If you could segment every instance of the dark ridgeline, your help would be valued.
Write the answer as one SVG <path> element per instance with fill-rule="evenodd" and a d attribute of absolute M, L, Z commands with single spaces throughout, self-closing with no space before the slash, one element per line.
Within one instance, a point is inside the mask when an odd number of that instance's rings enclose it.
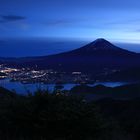
<path fill-rule="evenodd" d="M 11 59 L 7 58 L 0 58 L 1 62 L 4 62 L 10 65 L 15 66 L 35 67 L 37 65 L 39 70 L 40 69 L 52 69 L 60 71 L 70 72 L 75 71 L 79 71 L 92 73 L 98 71 L 98 72 L 102 70 L 103 68 L 114 69 L 125 69 L 137 67 L 140 67 L 140 63 L 139 58 L 140 60 L 140 54 L 136 53 L 123 49 L 120 48 L 112 44 L 106 40 L 104 39 L 98 39 L 80 48 L 71 51 L 58 54 L 54 55 L 45 56 L 37 57 L 28 57 L 16 59 L 16 58 Z"/>
<path fill-rule="evenodd" d="M 140 114 L 139 110 L 140 106 L 140 98 L 134 98 L 131 100 L 112 100 L 111 98 L 99 100 L 92 102 L 88 102 L 82 97 L 78 98 L 77 96 L 66 96 L 62 94 L 51 94 L 47 91 L 38 91 L 33 95 L 23 96 L 17 95 L 3 88 L 0 88 L 0 136 L 0 140 L 64 140 L 71 140 L 75 139 L 79 140 L 87 140 L 91 139 L 98 140 L 139 140 L 140 138 L 139 132 L 140 128 L 140 120 L 139 122 Z M 133 88 L 140 89 L 137 85 L 133 85 L 129 87 L 126 86 L 120 87 L 115 91 L 124 91 L 133 90 Z M 106 94 L 108 88 L 102 86 L 98 86 L 93 89 L 94 92 L 98 90 L 105 90 L 102 94 Z M 138 92 L 137 89 L 133 91 Z M 122 93 L 122 97 L 125 93 Z"/>
<path fill-rule="evenodd" d="M 124 100 L 128 100 L 138 98 L 140 98 L 140 83 L 134 83 L 136 84 L 132 83 L 134 84 L 122 85 L 124 86 L 111 87 L 107 87 L 102 85 L 92 86 L 94 87 L 86 85 L 81 85 L 73 87 L 70 91 L 70 94 L 80 96 L 78 95 L 85 97 L 86 100 L 89 101 L 104 99 L 104 98 L 107 99 Z"/>

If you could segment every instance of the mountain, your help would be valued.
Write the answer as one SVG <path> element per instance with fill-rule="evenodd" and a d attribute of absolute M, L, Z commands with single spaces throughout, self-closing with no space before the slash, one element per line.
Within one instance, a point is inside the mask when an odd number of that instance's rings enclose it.
<path fill-rule="evenodd" d="M 53 69 L 59 71 L 63 71 L 67 72 L 78 71 L 94 73 L 103 71 L 105 69 L 111 69 L 109 70 L 116 69 L 123 69 L 135 67 L 140 67 L 140 62 L 138 61 L 140 58 L 140 54 L 129 51 L 118 47 L 114 45 L 108 41 L 104 39 L 100 38 L 80 48 L 71 51 L 58 54 L 54 55 L 45 56 L 37 57 L 33 57 L 14 59 L 14 58 L 9 61 L 8 57 L 7 59 L 0 59 L 2 61 L 8 63 L 8 64 L 13 66 L 36 67 L 37 65 L 38 69 Z"/>
<path fill-rule="evenodd" d="M 108 98 L 117 99 L 127 99 L 140 98 L 140 93 L 139 95 L 140 87 L 140 83 L 135 83 L 126 85 L 114 87 L 108 87 L 101 85 L 94 86 L 82 85 L 78 85 L 74 87 L 70 90 L 70 94 L 72 95 L 76 95 L 80 96 L 79 95 L 86 98 L 86 99 L 90 101 L 93 100 Z"/>
<path fill-rule="evenodd" d="M 131 52 L 124 49 L 118 47 L 112 44 L 108 41 L 102 38 L 100 38 L 96 40 L 78 49 L 72 51 L 72 52 L 81 54 L 88 55 L 100 55 L 102 56 L 107 54 L 110 55 L 133 55 L 131 54 L 135 55 L 136 53 Z"/>

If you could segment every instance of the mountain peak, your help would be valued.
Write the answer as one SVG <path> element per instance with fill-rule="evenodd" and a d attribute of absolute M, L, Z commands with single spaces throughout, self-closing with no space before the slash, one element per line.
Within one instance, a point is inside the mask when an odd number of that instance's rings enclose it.
<path fill-rule="evenodd" d="M 116 56 L 121 55 L 127 55 L 134 54 L 134 53 L 124 49 L 118 47 L 106 40 L 107 39 L 101 38 L 99 38 L 94 41 L 82 47 L 72 51 L 70 52 L 77 55 L 78 54 L 82 55 L 81 54 L 85 56 L 86 55 L 91 55 L 89 56 L 93 55 L 95 56 L 96 55 L 101 56 L 118 55 Z"/>
<path fill-rule="evenodd" d="M 120 49 L 120 48 L 114 45 L 108 41 L 103 38 L 99 38 L 94 41 L 90 43 L 83 47 L 83 49 L 86 49 L 88 51 L 94 51 L 101 50 L 99 51 L 104 50 L 116 50 Z"/>
<path fill-rule="evenodd" d="M 103 38 L 99 38 L 94 41 L 95 42 L 107 42 L 105 41 L 109 42 L 105 39 Z"/>

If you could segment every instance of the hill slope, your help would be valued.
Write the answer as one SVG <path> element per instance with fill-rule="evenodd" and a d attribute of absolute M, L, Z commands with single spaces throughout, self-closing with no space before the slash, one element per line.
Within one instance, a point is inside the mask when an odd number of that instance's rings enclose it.
<path fill-rule="evenodd" d="M 8 59 L 7 62 L 12 65 L 21 66 L 35 67 L 37 65 L 39 70 L 40 69 L 54 69 L 54 70 L 70 72 L 75 71 L 92 72 L 99 71 L 102 69 L 106 68 L 111 69 L 125 69 L 133 67 L 138 67 L 140 66 L 140 62 L 137 60 L 140 58 L 140 54 L 135 53 L 124 49 L 122 49 L 112 44 L 106 40 L 104 39 L 98 39 L 80 48 L 67 52 L 54 55 L 38 57 L 24 58 L 16 59 L 12 59 L 10 63 Z"/>

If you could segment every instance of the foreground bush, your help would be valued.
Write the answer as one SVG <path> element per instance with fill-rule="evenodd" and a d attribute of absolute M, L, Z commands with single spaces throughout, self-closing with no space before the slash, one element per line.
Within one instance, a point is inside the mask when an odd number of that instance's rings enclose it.
<path fill-rule="evenodd" d="M 93 104 L 86 103 L 85 101 L 80 98 L 73 97 L 69 97 L 62 95 L 48 94 L 48 92 L 44 92 L 39 91 L 35 95 L 31 95 L 26 97 L 16 96 L 13 98 L 9 98 L 1 99 L 0 102 L 0 139 L 8 139 L 12 140 L 24 138 L 25 139 L 47 139 L 51 140 L 56 139 L 73 139 L 78 138 L 76 139 L 98 138 L 101 134 L 104 126 L 102 123 L 100 116 L 99 116 L 95 107 Z"/>
<path fill-rule="evenodd" d="M 79 97 L 69 96 L 58 94 L 49 94 L 48 91 L 44 92 L 45 91 L 38 91 L 34 95 L 24 96 L 20 96 L 16 95 L 13 97 L 8 97 L 0 99 L 0 140 L 75 140 L 73 139 L 82 140 L 122 140 L 127 139 L 123 132 L 119 126 L 118 122 L 113 120 L 105 119 L 102 116 L 97 107 L 94 103 L 89 103 Z"/>

